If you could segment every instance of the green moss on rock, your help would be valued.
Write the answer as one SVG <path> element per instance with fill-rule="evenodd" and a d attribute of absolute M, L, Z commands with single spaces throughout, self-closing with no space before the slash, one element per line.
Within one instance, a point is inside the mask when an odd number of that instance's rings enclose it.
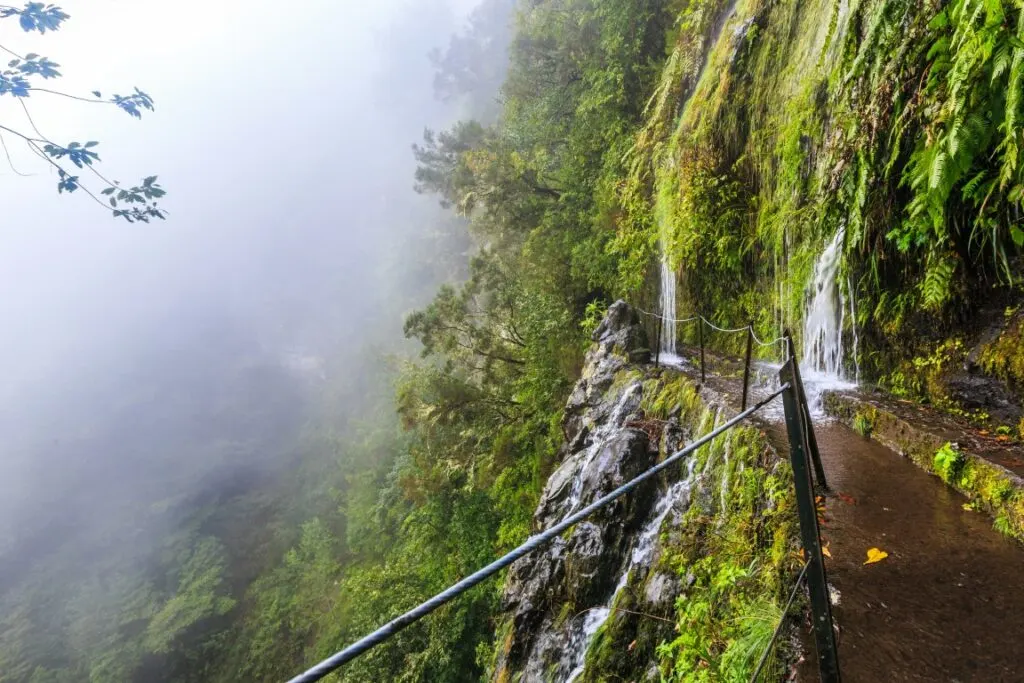
<path fill-rule="evenodd" d="M 635 572 L 619 595 L 608 619 L 591 641 L 580 683 L 614 680 L 649 681 L 747 680 L 780 618 L 786 592 L 799 565 L 797 531 L 790 470 L 759 429 L 738 426 L 695 452 L 697 478 L 691 492 L 692 502 L 679 525 L 662 528 L 655 562 L 648 572 Z M 644 386 L 643 406 L 649 418 L 664 419 L 678 410 L 681 424 L 696 435 L 708 432 L 725 419 L 721 408 L 704 403 L 694 382 L 675 372 L 653 371 Z M 668 581 L 683 591 L 675 603 L 653 607 L 639 596 L 656 595 Z M 772 662 L 772 673 L 781 675 L 784 656 Z"/>

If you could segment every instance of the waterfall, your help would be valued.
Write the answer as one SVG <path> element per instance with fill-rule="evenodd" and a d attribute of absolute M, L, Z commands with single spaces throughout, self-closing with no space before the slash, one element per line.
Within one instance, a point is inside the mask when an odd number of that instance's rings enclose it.
<path fill-rule="evenodd" d="M 859 346 L 859 339 L 858 335 L 855 303 L 856 297 L 852 286 L 852 282 L 848 276 L 847 285 L 847 294 L 850 304 L 851 326 L 853 337 L 853 347 L 852 351 L 855 368 L 855 382 L 860 383 Z"/>
<path fill-rule="evenodd" d="M 842 253 L 844 229 L 840 228 L 822 253 L 815 266 L 812 287 L 813 296 L 807 310 L 805 318 L 804 349 L 802 363 L 813 372 L 835 379 L 844 379 L 843 360 L 843 337 L 842 330 L 845 314 L 845 302 L 837 279 Z"/>
<path fill-rule="evenodd" d="M 664 248 L 662 246 L 661 272 L 660 312 L 664 319 L 661 335 L 660 346 L 660 353 L 671 355 L 676 355 L 676 337 L 677 331 L 675 318 L 676 314 L 676 282 L 675 275 L 668 261 L 668 256 L 664 252 Z"/>
<path fill-rule="evenodd" d="M 593 636 L 609 617 L 618 594 L 627 585 L 630 573 L 635 567 L 649 564 L 653 555 L 658 534 L 664 521 L 676 502 L 688 496 L 695 479 L 696 458 L 690 456 L 687 465 L 687 472 L 685 478 L 673 484 L 657 502 L 654 507 L 652 516 L 641 532 L 630 554 L 628 562 L 618 582 L 603 606 L 589 610 L 583 621 L 581 628 L 570 637 L 570 646 L 566 651 L 566 656 L 562 663 L 562 671 L 569 671 L 564 683 L 572 683 L 585 669 L 585 655 Z"/>
<path fill-rule="evenodd" d="M 670 221 L 666 216 L 666 210 L 660 206 L 660 200 L 657 209 L 657 220 L 659 232 L 658 242 L 660 255 L 660 313 L 663 318 L 659 348 L 660 354 L 676 355 L 677 328 L 676 317 L 677 313 L 676 300 L 677 286 L 676 277 L 670 261 L 671 230 Z"/>

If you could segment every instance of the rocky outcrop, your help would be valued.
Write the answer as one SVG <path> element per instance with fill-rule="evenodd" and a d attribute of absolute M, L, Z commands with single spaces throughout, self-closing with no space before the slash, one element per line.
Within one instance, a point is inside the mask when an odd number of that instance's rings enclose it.
<path fill-rule="evenodd" d="M 574 618 L 580 612 L 603 605 L 618 580 L 631 536 L 642 523 L 650 508 L 650 485 L 607 506 L 545 548 L 513 565 L 507 579 L 502 608 L 510 616 L 509 633 L 500 653 L 494 679 L 504 681 L 512 671 L 524 673 L 522 681 L 566 679 L 578 663 L 567 652 L 566 644 L 580 639 L 585 616 Z M 536 530 L 547 528 L 641 473 L 653 464 L 658 452 L 647 431 L 634 426 L 642 421 L 642 374 L 630 362 L 650 359 L 646 335 L 634 310 L 622 301 L 613 305 L 593 336 L 595 343 L 587 353 L 584 371 L 568 400 L 562 425 L 567 439 L 560 455 L 561 464 L 548 480 L 533 519 Z"/>
<path fill-rule="evenodd" d="M 788 519 L 773 521 L 762 486 L 780 464 L 758 431 L 740 430 L 683 460 L 682 464 L 599 511 L 538 551 L 511 566 L 502 598 L 502 613 L 491 672 L 491 681 L 524 683 L 613 680 L 658 681 L 669 667 L 657 646 L 676 637 L 677 599 L 690 591 L 696 598 L 721 564 L 739 561 L 707 540 L 731 534 L 726 514 L 732 501 L 730 483 L 741 479 L 745 482 L 744 505 L 755 505 L 738 517 L 743 533 L 757 534 L 739 545 L 747 555 L 758 550 L 763 538 L 778 538 L 785 543 L 792 537 Z M 695 384 L 675 371 L 652 367 L 646 336 L 633 309 L 617 301 L 594 334 L 581 377 L 567 401 L 563 424 L 566 439 L 559 455 L 560 464 L 546 484 L 534 516 L 535 531 L 546 529 L 642 472 L 669 453 L 676 452 L 693 432 L 710 430 L 726 409 L 705 405 Z M 719 555 L 691 571 L 704 552 L 715 552 Z M 757 582 L 760 591 L 773 582 Z"/>

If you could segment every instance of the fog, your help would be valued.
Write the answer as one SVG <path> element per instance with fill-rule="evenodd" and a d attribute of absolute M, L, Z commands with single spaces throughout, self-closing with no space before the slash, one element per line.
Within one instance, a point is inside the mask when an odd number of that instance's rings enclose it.
<path fill-rule="evenodd" d="M 437 273 L 396 286 L 396 272 L 416 271 L 415 253 L 403 254 L 403 247 L 435 209 L 433 201 L 413 194 L 411 147 L 426 126 L 440 126 L 457 114 L 433 98 L 429 52 L 460 27 L 471 3 L 452 0 L 376 0 L 370 3 L 326 0 L 302 3 L 178 0 L 68 0 L 59 4 L 72 16 L 56 34 L 22 34 L 7 20 L 4 46 L 18 53 L 38 52 L 59 63 L 64 76 L 55 86 L 69 93 L 125 93 L 137 85 L 155 98 L 157 110 L 138 121 L 117 109 L 35 92 L 27 102 L 37 127 L 56 142 L 99 140 L 103 174 L 130 184 L 155 173 L 167 191 L 168 221 L 133 225 L 114 219 L 82 193 L 57 196 L 55 175 L 7 136 L 15 169 L 1 162 L 0 196 L 7 218 L 0 227 L 0 360 L 3 379 L 0 410 L 6 445 L 0 459 L 0 590 L 73 538 L 82 546 L 115 515 L 136 525 L 129 543 L 149 534 L 137 511 L 237 479 L 239 469 L 286 452 L 288 435 L 303 421 L 304 382 L 287 358 L 335 358 L 334 375 L 348 371 L 368 339 L 400 339 L 402 312 L 433 290 Z M 8 96 L 0 109 L 5 124 L 28 130 L 21 107 Z"/>

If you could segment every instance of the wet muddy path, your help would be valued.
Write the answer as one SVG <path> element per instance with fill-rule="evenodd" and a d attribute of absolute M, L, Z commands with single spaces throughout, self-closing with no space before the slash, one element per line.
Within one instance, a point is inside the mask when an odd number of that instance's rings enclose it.
<path fill-rule="evenodd" d="M 992 529 L 992 519 L 983 513 L 963 509 L 967 499 L 892 450 L 824 417 L 815 417 L 815 430 L 831 492 L 826 496 L 825 526 L 821 530 L 833 558 L 825 560 L 829 581 L 839 593 L 834 613 L 839 629 L 839 656 L 843 683 L 875 683 L 909 681 L 960 683 L 1024 683 L 1024 595 L 1019 587 L 1024 571 L 1024 546 Z M 720 361 L 708 378 L 709 389 L 737 400 L 742 386 L 734 367 Z M 788 454 L 788 442 L 780 406 L 768 406 L 756 421 L 768 433 L 782 454 Z M 807 683 L 819 681 L 813 650 L 799 668 L 798 679 Z M 868 548 L 879 548 L 889 554 L 884 560 L 865 566 Z M 767 386 L 752 387 L 752 401 L 768 393 Z M 691 377 L 697 374 L 693 365 L 677 367 Z M 807 648 L 813 648 L 812 639 L 806 634 Z"/>
<path fill-rule="evenodd" d="M 839 592 L 839 603 L 834 612 L 839 628 L 840 665 L 845 682 L 910 681 L 1024 681 L 1024 597 L 1018 587 L 1024 568 L 1024 547 L 994 531 L 989 517 L 963 508 L 966 499 L 897 454 L 839 424 L 821 421 L 815 429 L 831 491 L 827 498 L 823 536 L 833 556 L 826 563 L 830 582 Z M 864 565 L 869 547 L 885 550 L 889 557 L 877 563 Z M 804 666 L 802 680 L 818 680 L 813 667 Z M 786 442 L 782 429 L 770 428 L 773 438 Z"/>

